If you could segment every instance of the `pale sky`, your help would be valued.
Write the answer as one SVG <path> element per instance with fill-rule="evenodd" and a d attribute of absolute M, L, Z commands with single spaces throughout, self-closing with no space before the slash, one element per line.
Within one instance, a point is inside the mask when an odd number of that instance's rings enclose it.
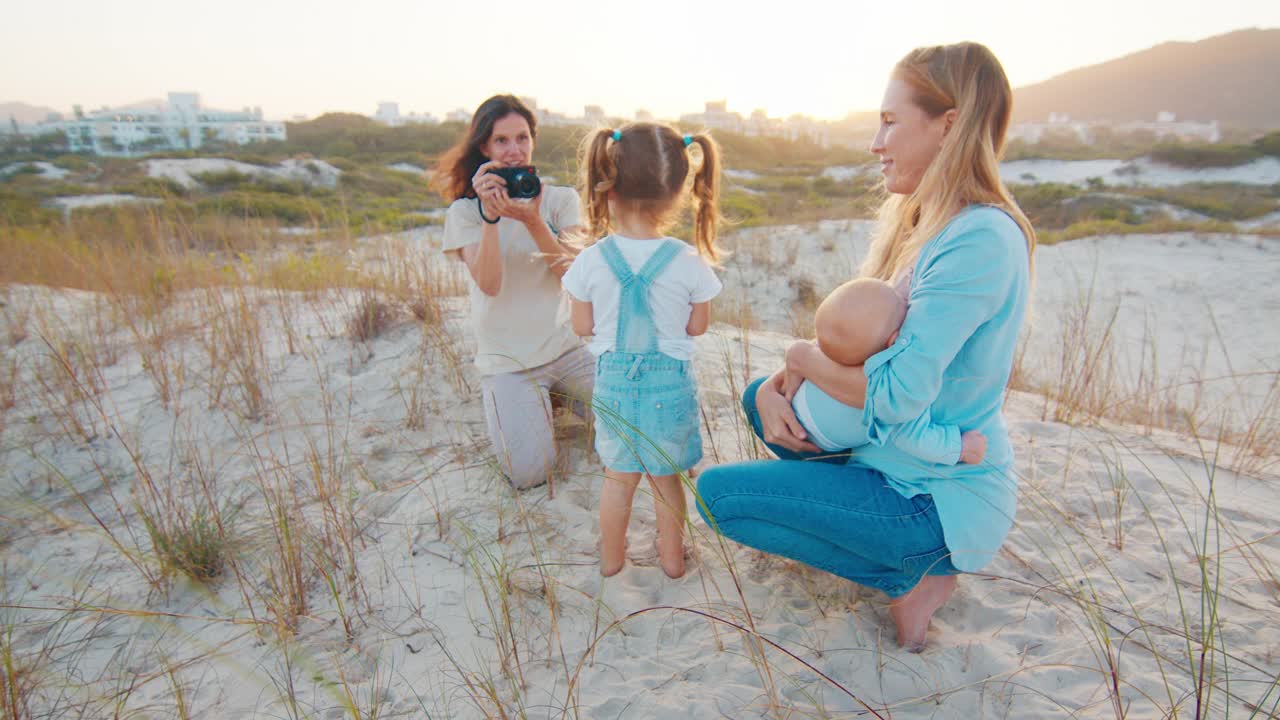
<path fill-rule="evenodd" d="M 574 0 L 540 2 L 403 0 L 222 0 L 196 3 L 185 0 L 29 0 L 7 4 L 0 27 L 0 102 L 19 101 L 67 112 L 76 102 L 88 109 L 165 96 L 168 91 L 199 91 L 204 105 L 222 110 L 261 105 L 268 120 L 342 110 L 372 115 L 379 101 L 397 101 L 402 113 L 469 110 L 497 91 L 535 97 L 540 106 L 576 117 L 587 103 L 602 106 L 609 115 L 629 117 L 642 107 L 663 118 L 701 110 L 706 100 L 726 100 L 730 110 L 746 114 L 759 107 L 776 117 L 799 112 L 826 119 L 878 108 L 886 76 L 895 61 L 915 46 L 968 40 L 983 42 L 998 55 L 1015 87 L 1172 40 L 1192 41 L 1246 27 L 1280 28 L 1280 3 L 1275 0 L 1168 0 L 1158 3 L 1133 0 L 1071 0 L 1065 3 L 938 0 L 729 2 Z"/>

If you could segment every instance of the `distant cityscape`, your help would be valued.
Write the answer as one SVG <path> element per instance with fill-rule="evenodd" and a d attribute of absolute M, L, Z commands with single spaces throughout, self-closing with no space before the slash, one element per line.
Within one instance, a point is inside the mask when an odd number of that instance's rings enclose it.
<path fill-rule="evenodd" d="M 0 125 L 0 134 L 37 136 L 63 132 L 70 152 L 109 156 L 132 156 L 161 151 L 196 150 L 210 143 L 237 145 L 287 140 L 286 122 L 264 120 L 261 108 L 244 108 L 239 111 L 216 110 L 202 106 L 198 92 L 169 92 L 165 103 L 149 107 L 104 108 L 86 112 L 77 104 L 70 119 L 54 112 L 41 122 L 22 125 L 13 117 Z M 729 110 L 726 101 L 707 101 L 702 112 L 680 115 L 679 123 L 753 137 L 770 137 L 809 142 L 825 147 L 835 144 L 864 147 L 877 125 L 875 113 L 863 113 L 838 122 L 822 121 L 798 114 L 785 118 L 771 118 L 760 108 L 746 116 Z M 1193 140 L 1218 143 L 1222 135 L 1217 122 L 1182 122 L 1171 112 L 1161 112 L 1150 122 L 1111 123 L 1100 121 L 1075 121 L 1061 113 L 1051 113 L 1046 121 L 1018 123 L 1010 128 L 1010 138 L 1036 144 L 1048 135 L 1071 137 L 1083 144 L 1093 143 L 1100 131 L 1121 134 L 1145 132 L 1159 139 Z M 380 102 L 370 119 L 389 127 L 471 121 L 471 112 L 461 108 L 447 113 L 443 120 L 430 113 L 402 113 L 398 102 Z M 586 105 L 578 117 L 540 107 L 535 98 L 523 97 L 542 126 L 602 126 L 616 119 L 597 105 Z M 644 109 L 634 112 L 635 121 L 654 121 L 653 115 Z M 295 115 L 290 122 L 303 122 L 310 118 Z"/>

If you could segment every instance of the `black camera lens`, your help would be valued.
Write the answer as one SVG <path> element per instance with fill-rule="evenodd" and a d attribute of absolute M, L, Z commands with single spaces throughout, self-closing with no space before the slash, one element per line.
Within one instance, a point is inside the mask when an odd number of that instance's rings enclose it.
<path fill-rule="evenodd" d="M 515 193 L 523 197 L 532 197 L 537 195 L 540 189 L 540 182 L 537 176 L 523 172 L 516 175 L 514 179 Z"/>
<path fill-rule="evenodd" d="M 541 184 L 534 167 L 505 167 L 492 169 L 488 172 L 501 176 L 506 182 L 507 195 L 514 199 L 528 199 L 540 195 Z"/>

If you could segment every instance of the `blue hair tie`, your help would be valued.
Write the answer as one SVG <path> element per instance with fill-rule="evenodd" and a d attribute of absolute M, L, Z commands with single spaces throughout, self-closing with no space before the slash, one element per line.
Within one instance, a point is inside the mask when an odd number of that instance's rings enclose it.
<path fill-rule="evenodd" d="M 612 139 L 616 142 L 621 140 L 622 135 L 620 130 L 614 130 L 611 135 Z"/>
<path fill-rule="evenodd" d="M 689 146 L 693 141 L 693 135 L 685 134 L 682 139 L 684 146 Z"/>

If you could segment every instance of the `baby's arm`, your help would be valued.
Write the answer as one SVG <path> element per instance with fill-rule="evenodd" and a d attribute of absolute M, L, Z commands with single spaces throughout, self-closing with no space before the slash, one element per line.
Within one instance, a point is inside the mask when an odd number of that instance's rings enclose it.
<path fill-rule="evenodd" d="M 913 456 L 927 462 L 950 465 L 958 463 L 978 464 L 984 459 L 986 447 L 986 437 L 977 431 L 961 432 L 957 425 L 933 424 L 930 411 L 926 410 L 922 416 L 913 421 L 895 426 L 890 439 L 891 444 Z"/>

